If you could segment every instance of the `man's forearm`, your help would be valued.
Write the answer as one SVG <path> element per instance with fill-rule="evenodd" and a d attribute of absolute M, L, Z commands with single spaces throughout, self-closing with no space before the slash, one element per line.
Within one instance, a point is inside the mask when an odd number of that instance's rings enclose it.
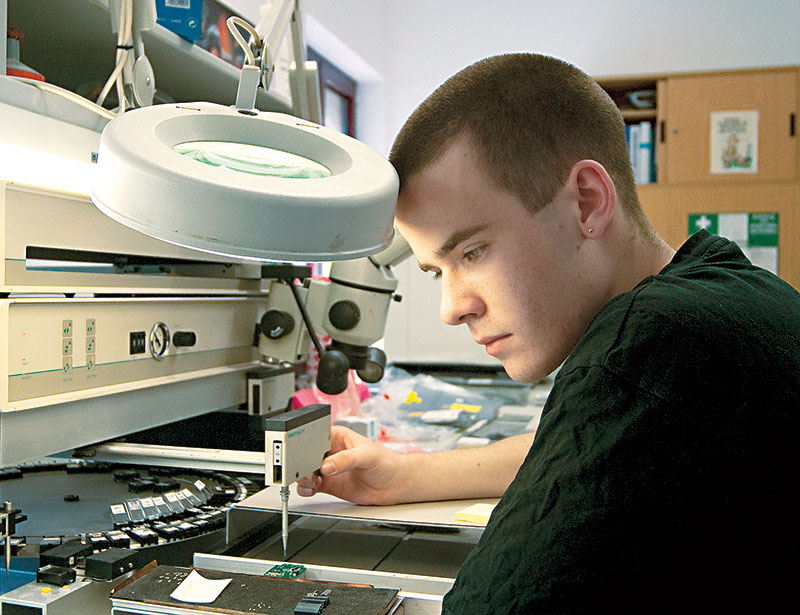
<path fill-rule="evenodd" d="M 483 447 L 404 455 L 404 501 L 423 501 L 488 497 L 500 497 L 512 481 L 529 450 L 533 439 L 533 434 L 522 434 Z"/>

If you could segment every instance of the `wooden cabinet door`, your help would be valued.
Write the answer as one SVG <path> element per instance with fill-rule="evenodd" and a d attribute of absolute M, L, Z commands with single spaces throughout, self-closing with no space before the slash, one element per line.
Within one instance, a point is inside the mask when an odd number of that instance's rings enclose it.
<path fill-rule="evenodd" d="M 681 224 L 682 218 L 675 213 L 668 186 L 654 184 L 645 184 L 637 187 L 637 191 L 642 208 L 657 234 L 676 250 L 686 239 L 684 231 L 685 225 Z"/>
<path fill-rule="evenodd" d="M 663 150 L 661 177 L 670 182 L 746 182 L 755 178 L 769 180 L 792 180 L 797 178 L 798 139 L 793 135 L 798 99 L 798 73 L 795 68 L 708 75 L 692 75 L 669 77 L 666 84 L 666 108 L 662 114 L 664 132 L 660 146 Z M 757 172 L 711 173 L 711 113 L 716 112 L 742 112 L 757 111 Z M 714 153 L 718 158 L 720 151 L 717 147 Z"/>
<path fill-rule="evenodd" d="M 800 290 L 800 207 L 800 186 L 797 182 L 770 182 L 739 183 L 735 185 L 707 185 L 699 184 L 667 187 L 665 197 L 668 201 L 667 214 L 660 211 L 653 221 L 655 228 L 667 242 L 677 249 L 689 236 L 689 216 L 693 214 L 718 213 L 777 213 L 779 217 L 778 234 L 778 275 Z M 646 211 L 645 199 L 641 199 Z M 724 234 L 720 228 L 719 233 Z"/>

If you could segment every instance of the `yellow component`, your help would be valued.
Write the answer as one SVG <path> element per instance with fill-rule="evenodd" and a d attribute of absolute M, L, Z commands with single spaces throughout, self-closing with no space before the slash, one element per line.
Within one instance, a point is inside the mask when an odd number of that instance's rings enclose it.
<path fill-rule="evenodd" d="M 51 590 L 52 589 L 48 587 L 44 587 L 40 589 L 43 594 L 46 594 L 50 592 Z"/>
<path fill-rule="evenodd" d="M 456 410 L 463 410 L 472 413 L 477 413 L 481 411 L 481 406 L 477 405 L 471 405 L 459 403 L 453 403 L 449 408 Z"/>
<path fill-rule="evenodd" d="M 419 397 L 415 391 L 411 391 L 407 397 L 404 403 L 421 403 L 422 401 L 423 400 Z"/>
<path fill-rule="evenodd" d="M 493 510 L 495 505 L 486 503 L 477 503 L 456 512 L 455 516 L 457 521 L 479 525 L 486 525 Z"/>

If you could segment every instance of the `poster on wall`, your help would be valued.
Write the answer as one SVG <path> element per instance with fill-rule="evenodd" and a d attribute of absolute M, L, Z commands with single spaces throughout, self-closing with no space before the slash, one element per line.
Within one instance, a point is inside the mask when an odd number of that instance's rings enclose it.
<path fill-rule="evenodd" d="M 715 174 L 756 174 L 758 170 L 758 110 L 751 111 L 711 112 L 710 117 L 711 133 L 710 138 L 711 150 L 710 173 Z"/>
<path fill-rule="evenodd" d="M 758 213 L 702 213 L 688 214 L 689 236 L 704 228 L 711 234 L 723 236 L 736 243 L 752 263 L 778 275 L 779 219 L 779 214 L 775 212 L 760 212 Z"/>

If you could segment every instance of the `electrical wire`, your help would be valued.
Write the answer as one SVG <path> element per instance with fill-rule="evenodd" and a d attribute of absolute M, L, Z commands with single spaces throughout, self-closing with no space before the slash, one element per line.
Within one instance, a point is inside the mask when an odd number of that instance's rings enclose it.
<path fill-rule="evenodd" d="M 114 69 L 101 91 L 96 103 L 102 105 L 111 88 L 116 84 L 118 94 L 120 90 L 119 85 L 120 76 L 127 58 L 128 50 L 124 48 L 125 44 L 126 23 L 128 20 L 128 0 L 121 0 L 120 3 L 117 37 L 116 64 Z M 120 106 L 124 105 L 123 99 L 120 97 Z"/>
<path fill-rule="evenodd" d="M 46 82 L 15 76 L 13 79 L 33 86 L 41 90 L 55 94 L 71 101 L 97 114 L 106 119 L 110 120 L 116 117 L 114 113 L 95 103 L 75 93 L 55 85 Z"/>
<path fill-rule="evenodd" d="M 124 0 L 127 7 L 126 15 L 124 20 L 125 28 L 122 37 L 122 42 L 118 44 L 117 51 L 117 57 L 118 65 L 122 67 L 116 79 L 116 87 L 119 104 L 117 111 L 118 115 L 124 113 L 128 105 L 125 93 L 123 78 L 123 73 L 127 64 L 132 47 L 133 0 Z"/>
<path fill-rule="evenodd" d="M 126 110 L 127 104 L 124 92 L 124 86 L 122 78 L 122 72 L 128 60 L 132 45 L 133 0 L 120 0 L 120 9 L 118 29 L 116 59 L 116 66 L 102 89 L 97 101 L 97 105 L 102 105 L 112 87 L 116 85 L 119 102 L 117 113 L 121 114 Z"/>
<path fill-rule="evenodd" d="M 260 49 L 262 44 L 261 39 L 258 33 L 248 22 L 241 18 L 236 16 L 231 16 L 226 22 L 229 30 L 236 41 L 243 50 L 246 56 L 246 64 L 251 65 L 256 65 L 256 58 L 253 49 L 254 44 L 256 49 Z M 240 27 L 248 32 L 252 38 L 246 42 L 239 29 Z"/>
<path fill-rule="evenodd" d="M 319 340 L 311 323 L 310 318 L 303 304 L 293 279 L 287 279 L 286 281 L 290 288 L 302 317 L 318 355 L 322 357 L 323 353 L 325 352 Z"/>

